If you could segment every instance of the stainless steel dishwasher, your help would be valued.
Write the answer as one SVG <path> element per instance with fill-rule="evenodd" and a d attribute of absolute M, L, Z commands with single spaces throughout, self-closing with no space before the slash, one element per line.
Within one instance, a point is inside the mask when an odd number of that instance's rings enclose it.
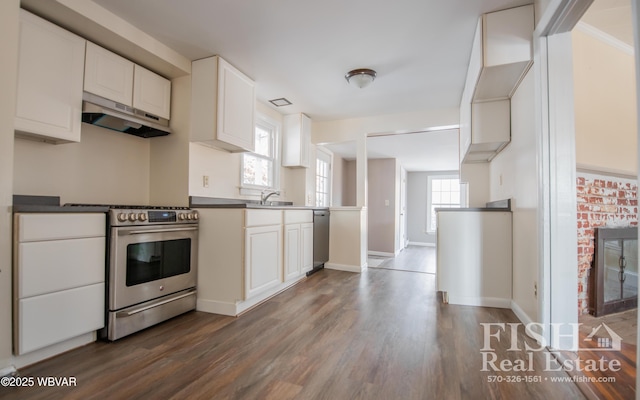
<path fill-rule="evenodd" d="M 314 224 L 313 231 L 313 269 L 307 273 L 307 277 L 324 267 L 325 262 L 327 262 L 329 258 L 329 237 L 330 213 L 328 209 L 319 209 L 314 210 L 313 223 Z"/>

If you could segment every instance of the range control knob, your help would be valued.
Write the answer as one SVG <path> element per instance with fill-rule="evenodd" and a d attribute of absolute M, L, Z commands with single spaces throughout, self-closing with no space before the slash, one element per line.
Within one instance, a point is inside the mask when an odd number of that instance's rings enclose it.
<path fill-rule="evenodd" d="M 199 218 L 198 212 L 196 211 L 195 211 L 192 213 L 193 217 L 194 220 L 198 220 Z"/>
<path fill-rule="evenodd" d="M 180 213 L 178 217 L 179 219 L 180 220 L 185 220 L 187 218 L 186 214 L 182 213 L 181 214 Z"/>
<path fill-rule="evenodd" d="M 123 222 L 125 222 L 127 219 L 127 215 L 124 213 L 119 213 L 117 216 L 118 221 Z"/>
<path fill-rule="evenodd" d="M 138 220 L 143 222 L 147 220 L 147 214 L 145 213 L 139 213 L 138 216 Z"/>
<path fill-rule="evenodd" d="M 135 213 L 129 213 L 128 217 L 130 221 L 135 222 L 137 218 L 137 214 Z"/>
<path fill-rule="evenodd" d="M 192 220 L 194 219 L 192 214 L 190 212 L 188 215 L 187 213 L 187 218 L 188 220 Z"/>

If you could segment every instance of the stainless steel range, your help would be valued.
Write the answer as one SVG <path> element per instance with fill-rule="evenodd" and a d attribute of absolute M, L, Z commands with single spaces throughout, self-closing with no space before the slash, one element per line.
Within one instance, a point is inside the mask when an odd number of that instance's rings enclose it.
<path fill-rule="evenodd" d="M 181 207 L 123 206 L 108 205 L 108 222 L 107 259 L 106 328 L 99 333 L 101 338 L 113 341 L 193 309 L 196 305 L 197 250 L 198 242 L 198 215 L 196 211 Z M 68 204 L 74 206 L 82 206 L 77 204 Z"/>

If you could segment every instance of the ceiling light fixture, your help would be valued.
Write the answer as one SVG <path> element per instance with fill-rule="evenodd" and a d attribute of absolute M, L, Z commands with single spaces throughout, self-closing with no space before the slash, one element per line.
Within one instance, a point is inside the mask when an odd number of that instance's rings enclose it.
<path fill-rule="evenodd" d="M 348 72 L 345 76 L 347 82 L 359 88 L 363 88 L 367 86 L 373 82 L 376 77 L 376 71 L 369 69 L 364 68 L 360 69 L 356 69 Z"/>

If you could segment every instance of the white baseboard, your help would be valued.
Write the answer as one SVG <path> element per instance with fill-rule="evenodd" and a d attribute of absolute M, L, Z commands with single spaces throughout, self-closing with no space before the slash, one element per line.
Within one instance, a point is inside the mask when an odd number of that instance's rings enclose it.
<path fill-rule="evenodd" d="M 534 322 L 528 315 L 515 301 L 511 300 L 511 309 L 521 322 L 526 325 Z"/>
<path fill-rule="evenodd" d="M 236 303 L 225 302 L 212 300 L 202 299 L 197 299 L 196 306 L 196 310 L 199 311 L 216 314 L 231 316 L 237 316 L 237 308 Z"/>
<path fill-rule="evenodd" d="M 199 311 L 230 316 L 236 316 L 252 308 L 287 289 L 306 278 L 306 274 L 286 282 L 281 283 L 245 301 L 230 302 L 205 299 L 197 299 L 196 310 Z"/>
<path fill-rule="evenodd" d="M 4 377 L 7 376 L 12 375 L 17 371 L 16 367 L 12 365 L 9 365 L 1 369 L 0 370 L 0 377 Z M 3 360 L 3 361 L 8 363 L 8 360 Z"/>
<path fill-rule="evenodd" d="M 361 265 L 363 266 L 349 265 L 331 263 L 327 262 L 326 264 L 325 262 L 325 268 L 327 269 L 343 271 L 349 272 L 360 273 L 367 269 L 367 264 Z"/>
<path fill-rule="evenodd" d="M 14 359 L 14 366 L 19 369 L 65 352 L 85 345 L 96 341 L 97 335 L 95 331 L 93 331 L 50 346 L 21 355 L 15 356 Z"/>
<path fill-rule="evenodd" d="M 368 250 L 368 255 L 371 256 L 392 257 L 395 257 L 397 254 L 389 252 L 388 252 L 369 251 Z"/>
<path fill-rule="evenodd" d="M 436 247 L 436 245 L 435 243 L 423 242 L 409 242 L 408 245 L 418 246 L 429 247 Z"/>
<path fill-rule="evenodd" d="M 496 298 L 486 297 L 476 297 L 454 296 L 448 295 L 449 304 L 457 305 L 478 306 L 487 307 L 504 308 L 511 309 L 511 299 Z"/>

